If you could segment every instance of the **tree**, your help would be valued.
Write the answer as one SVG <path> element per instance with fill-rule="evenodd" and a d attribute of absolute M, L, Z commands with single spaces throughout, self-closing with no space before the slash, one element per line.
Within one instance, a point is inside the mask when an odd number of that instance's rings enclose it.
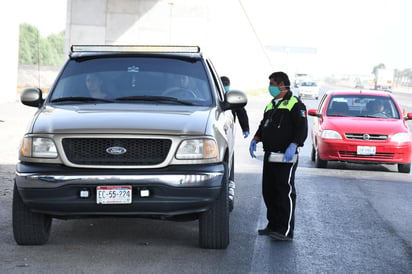
<path fill-rule="evenodd" d="M 50 65 L 57 66 L 62 65 L 65 59 L 64 52 L 64 46 L 65 32 L 63 31 L 58 34 L 51 35 L 46 38 L 41 37 L 39 30 L 35 27 L 29 24 L 20 24 L 19 51 L 19 64 L 31 64 Z"/>
<path fill-rule="evenodd" d="M 402 70 L 396 70 L 395 77 L 398 84 L 405 86 L 410 86 L 410 85 L 412 81 L 412 70 L 410 69 L 406 69 Z"/>
<path fill-rule="evenodd" d="M 40 36 L 38 29 L 33 26 L 26 24 L 20 24 L 19 51 L 19 63 L 24 64 L 38 64 L 38 52 L 39 52 L 38 48 Z"/>
<path fill-rule="evenodd" d="M 372 73 L 373 74 L 376 76 L 377 70 L 380 69 L 386 69 L 386 68 L 385 64 L 381 63 L 380 64 L 374 67 Z"/>
<path fill-rule="evenodd" d="M 65 32 L 63 31 L 58 34 L 53 34 L 47 37 L 47 40 L 50 47 L 50 51 L 49 52 L 51 56 L 51 63 L 53 64 L 60 65 L 64 62 L 65 58 L 65 50 L 64 52 L 65 44 Z"/>

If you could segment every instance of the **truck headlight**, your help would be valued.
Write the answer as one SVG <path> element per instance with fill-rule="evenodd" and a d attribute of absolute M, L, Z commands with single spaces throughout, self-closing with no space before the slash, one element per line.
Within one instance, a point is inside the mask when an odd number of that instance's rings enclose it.
<path fill-rule="evenodd" d="M 207 159 L 216 158 L 218 154 L 218 150 L 216 141 L 212 139 L 191 139 L 189 140 L 185 140 L 180 144 L 176 154 L 176 158 L 181 160 L 194 159 Z"/>
<path fill-rule="evenodd" d="M 43 158 L 57 158 L 57 150 L 55 145 L 52 139 L 48 138 L 40 137 L 25 137 L 23 140 L 20 152 L 22 156 L 26 157 Z"/>

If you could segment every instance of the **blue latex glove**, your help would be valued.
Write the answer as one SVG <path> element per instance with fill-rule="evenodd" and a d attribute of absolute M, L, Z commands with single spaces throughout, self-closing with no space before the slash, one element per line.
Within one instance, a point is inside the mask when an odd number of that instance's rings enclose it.
<path fill-rule="evenodd" d="M 293 143 L 291 143 L 286 150 L 284 154 L 284 156 L 282 160 L 284 162 L 288 162 L 292 161 L 293 158 L 295 153 L 296 153 L 297 145 Z"/>
<path fill-rule="evenodd" d="M 256 150 L 256 144 L 257 144 L 256 140 L 252 139 L 251 143 L 250 144 L 249 151 L 252 158 L 256 158 L 256 157 L 254 153 Z"/>
<path fill-rule="evenodd" d="M 247 138 L 249 135 L 249 131 L 244 131 L 243 134 L 244 138 Z"/>

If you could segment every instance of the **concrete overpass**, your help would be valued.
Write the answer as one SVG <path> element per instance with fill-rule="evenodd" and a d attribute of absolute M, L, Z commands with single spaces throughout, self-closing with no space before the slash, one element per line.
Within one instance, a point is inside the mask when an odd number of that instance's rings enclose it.
<path fill-rule="evenodd" d="M 66 52 L 72 44 L 182 44 L 199 45 L 202 49 L 212 60 L 219 74 L 230 76 L 233 88 L 245 89 L 267 86 L 267 77 L 274 70 L 284 70 L 282 67 L 273 68 L 257 36 L 246 11 L 252 5 L 256 5 L 256 1 L 250 0 L 200 0 L 196 1 L 184 0 L 67 0 L 66 47 Z M 1 75 L 10 75 L 13 71 L 17 71 L 17 63 L 13 57 L 17 58 L 16 43 L 7 46 L 3 51 L 12 52 L 10 62 L 6 74 L 2 73 Z M 16 78 L 17 77 L 6 77 L 15 83 L 1 92 L 15 95 L 15 89 Z M 6 97 L 13 98 L 13 96 L 2 96 L 3 101 Z M 3 23 L 2 28 L 8 25 Z M 15 31 L 13 36 L 18 36 Z M 8 12 L 3 9 L 2 13 Z M 16 28 L 18 34 L 18 24 Z"/>
<path fill-rule="evenodd" d="M 66 49 L 73 44 L 181 44 L 200 45 L 203 51 L 210 56 L 218 72 L 227 75 L 232 79 L 233 87 L 248 88 L 267 85 L 267 78 L 272 69 L 262 46 L 259 42 L 245 10 L 257 3 L 252 0 L 241 1 L 237 0 L 200 0 L 196 1 L 188 0 L 68 0 L 67 35 Z"/>

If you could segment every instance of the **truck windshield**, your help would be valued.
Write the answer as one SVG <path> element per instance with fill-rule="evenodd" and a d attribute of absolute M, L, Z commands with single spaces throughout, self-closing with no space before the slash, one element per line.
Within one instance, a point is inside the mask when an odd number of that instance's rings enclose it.
<path fill-rule="evenodd" d="M 200 60 L 186 60 L 167 58 L 135 57 L 117 57 L 89 59 L 79 61 L 71 60 L 64 69 L 55 87 L 50 93 L 48 101 L 53 102 L 67 103 L 75 101 L 59 100 L 61 98 L 80 97 L 101 99 L 94 102 L 107 103 L 119 102 L 146 103 L 153 103 L 157 100 L 127 100 L 123 98 L 151 98 L 168 97 L 163 102 L 172 104 L 178 102 L 185 102 L 189 105 L 209 106 L 213 102 L 210 85 L 203 65 Z"/>

